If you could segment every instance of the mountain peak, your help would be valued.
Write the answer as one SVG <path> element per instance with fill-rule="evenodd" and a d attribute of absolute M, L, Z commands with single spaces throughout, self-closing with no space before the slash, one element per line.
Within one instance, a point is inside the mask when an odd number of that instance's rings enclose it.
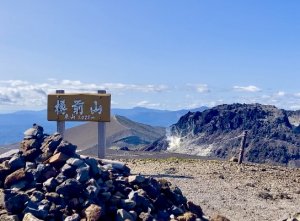
<path fill-rule="evenodd" d="M 233 104 L 223 104 L 201 112 L 188 112 L 179 119 L 178 122 L 170 127 L 170 134 L 162 141 L 168 145 L 155 144 L 174 152 L 227 158 L 238 154 L 240 142 L 240 136 L 246 129 L 248 133 L 246 147 L 246 160 L 254 162 L 269 162 L 294 165 L 300 163 L 300 134 L 290 122 L 287 112 L 272 105 L 252 104 L 241 104 L 237 103 Z"/>

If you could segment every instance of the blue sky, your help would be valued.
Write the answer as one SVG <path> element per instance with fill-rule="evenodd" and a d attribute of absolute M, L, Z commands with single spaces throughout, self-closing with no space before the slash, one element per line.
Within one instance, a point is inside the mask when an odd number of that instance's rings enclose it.
<path fill-rule="evenodd" d="M 98 89 L 105 89 L 112 94 L 112 106 L 124 108 L 139 106 L 162 109 L 178 109 L 238 102 L 272 104 L 284 109 L 300 109 L 300 88 L 299 84 L 300 56 L 300 1 L 258 0 L 194 0 L 183 1 L 169 0 L 136 1 L 132 0 L 105 1 L 18 1 L 2 0 L 0 6 L 0 112 L 5 112 L 23 109 L 46 109 L 46 95 L 58 89 L 64 89 L 68 92 L 92 92 Z"/>

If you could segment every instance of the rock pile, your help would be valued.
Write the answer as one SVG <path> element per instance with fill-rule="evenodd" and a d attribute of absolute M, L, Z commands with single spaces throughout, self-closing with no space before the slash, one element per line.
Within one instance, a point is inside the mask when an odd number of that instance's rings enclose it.
<path fill-rule="evenodd" d="M 76 154 L 76 146 L 62 139 L 61 135 L 57 133 L 50 136 L 43 133 L 43 128 L 35 124 L 34 127 L 26 130 L 24 139 L 20 145 L 20 151 L 8 158 L 2 160 L 0 167 L 0 220 L 20 220 L 27 221 L 50 220 L 78 221 L 115 220 L 119 221 L 152 220 L 177 220 L 181 221 L 188 220 L 206 220 L 200 207 L 188 201 L 183 195 L 180 189 L 171 185 L 167 180 L 158 180 L 140 175 L 130 175 L 130 170 L 125 164 L 109 162 Z"/>

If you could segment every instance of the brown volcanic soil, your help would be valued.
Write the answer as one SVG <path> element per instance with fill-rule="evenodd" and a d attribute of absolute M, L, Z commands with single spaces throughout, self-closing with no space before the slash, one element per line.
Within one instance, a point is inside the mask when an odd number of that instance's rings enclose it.
<path fill-rule="evenodd" d="M 200 205 L 207 216 L 213 216 L 217 214 L 221 214 L 234 221 L 271 221 L 282 220 L 300 211 L 300 169 L 282 167 L 259 164 L 244 164 L 241 168 L 235 163 L 227 161 L 175 158 L 177 157 L 165 158 L 167 156 L 159 156 L 163 159 L 118 159 L 121 161 L 126 162 L 131 169 L 131 173 L 136 174 L 141 174 L 158 178 L 163 178 L 178 186 L 187 198 L 195 203 Z"/>

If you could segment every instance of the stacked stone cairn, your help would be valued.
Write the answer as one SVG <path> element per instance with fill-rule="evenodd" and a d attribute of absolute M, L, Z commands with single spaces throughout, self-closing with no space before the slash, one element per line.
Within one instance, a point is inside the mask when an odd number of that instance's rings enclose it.
<path fill-rule="evenodd" d="M 62 136 L 58 133 L 51 135 L 44 134 L 42 126 L 35 125 L 26 131 L 24 139 L 21 143 L 19 152 L 1 160 L 0 169 L 0 221 L 10 220 L 14 221 L 18 220 L 29 221 L 49 220 L 80 221 L 94 221 L 98 220 L 129 221 L 141 220 L 146 221 L 155 220 L 159 221 L 170 220 L 205 220 L 201 208 L 186 199 L 180 189 L 165 180 L 158 180 L 140 175 L 130 175 L 130 170 L 124 163 L 97 159 L 76 154 L 76 146 L 62 139 Z"/>

